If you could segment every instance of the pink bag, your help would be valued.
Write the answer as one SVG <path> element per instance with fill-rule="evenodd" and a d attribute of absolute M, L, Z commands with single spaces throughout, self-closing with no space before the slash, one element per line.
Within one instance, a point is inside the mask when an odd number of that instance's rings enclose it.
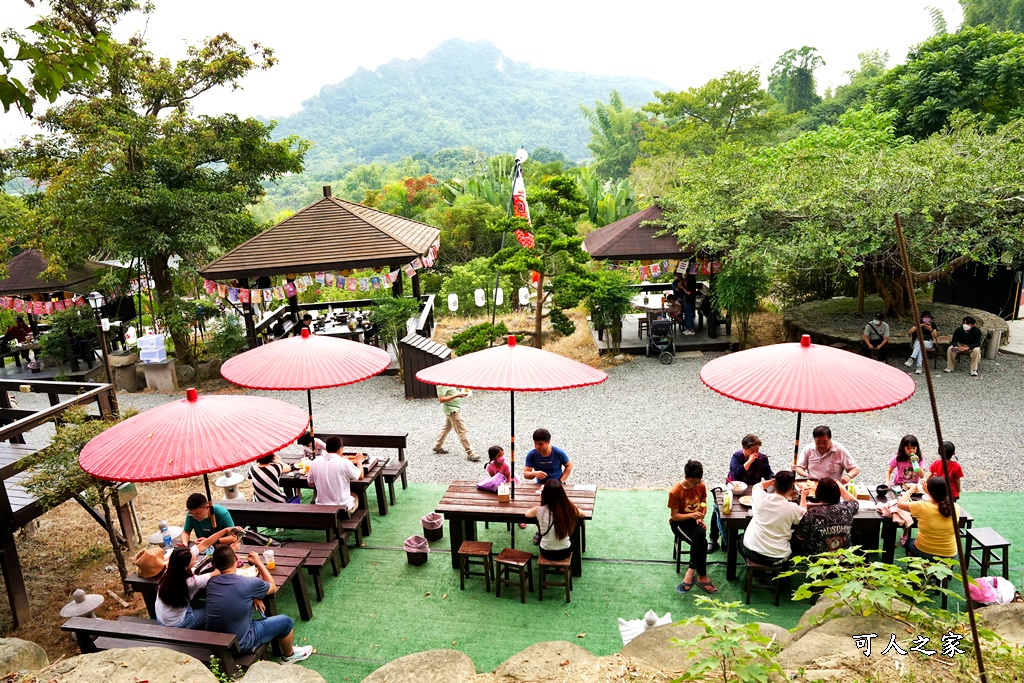
<path fill-rule="evenodd" d="M 499 486 L 507 482 L 504 475 L 500 472 L 492 476 L 486 477 L 480 480 L 476 485 L 478 489 L 496 493 Z"/>

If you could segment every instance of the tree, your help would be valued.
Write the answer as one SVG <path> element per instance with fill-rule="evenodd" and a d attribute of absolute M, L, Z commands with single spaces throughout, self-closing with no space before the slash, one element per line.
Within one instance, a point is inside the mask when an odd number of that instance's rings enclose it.
<path fill-rule="evenodd" d="M 789 49 L 779 57 L 768 78 L 768 91 L 777 101 L 783 105 L 786 112 L 790 114 L 801 111 L 808 111 L 822 99 L 817 94 L 815 86 L 814 71 L 825 63 L 814 47 L 804 46 L 798 50 Z"/>
<path fill-rule="evenodd" d="M 834 125 L 842 114 L 852 109 L 859 109 L 868 99 L 868 95 L 877 80 L 885 73 L 890 54 L 886 51 L 872 50 L 858 54 L 859 66 L 857 70 L 845 72 L 850 82 L 837 87 L 834 92 L 828 92 L 820 102 L 812 107 L 811 112 L 815 128 L 821 125 Z"/>
<path fill-rule="evenodd" d="M 749 318 L 757 309 L 761 298 L 768 295 L 770 287 L 769 265 L 766 258 L 750 258 L 749 255 L 758 252 L 756 244 L 745 244 L 741 242 L 735 250 L 737 257 L 728 259 L 723 269 L 714 280 L 714 305 L 718 308 L 727 310 L 729 314 L 737 323 L 739 349 L 746 348 L 749 337 Z"/>
<path fill-rule="evenodd" d="M 392 183 L 379 190 L 367 190 L 361 204 L 389 213 L 420 221 L 424 213 L 441 200 L 441 196 L 436 186 L 437 182 L 430 174 L 417 178 L 408 177 L 398 182 Z"/>
<path fill-rule="evenodd" d="M 592 110 L 580 105 L 580 109 L 590 126 L 591 140 L 587 147 L 594 154 L 594 161 L 591 166 L 594 172 L 601 178 L 624 179 L 628 174 L 631 166 L 639 150 L 639 143 L 643 136 L 641 125 L 645 118 L 641 112 L 625 105 L 617 90 L 611 90 L 608 105 L 596 100 Z"/>
<path fill-rule="evenodd" d="M 108 35 L 104 32 L 83 31 L 80 27 L 51 19 L 35 23 L 26 29 L 26 34 L 20 34 L 11 28 L 3 32 L 0 37 L 16 48 L 12 56 L 0 45 L 0 102 L 6 114 L 13 105 L 27 115 L 32 115 L 38 96 L 52 104 L 66 87 L 92 80 L 111 53 Z M 20 72 L 27 72 L 21 76 L 28 79 L 28 85 L 16 76 Z"/>
<path fill-rule="evenodd" d="M 127 549 L 127 542 L 116 530 L 113 511 L 116 507 L 116 493 L 120 483 L 103 481 L 94 478 L 81 469 L 78 459 L 81 451 L 88 442 L 118 421 L 91 419 L 84 407 L 78 406 L 65 411 L 49 446 L 34 456 L 29 467 L 30 475 L 25 485 L 27 490 L 38 499 L 44 509 L 51 509 L 67 500 L 68 494 L 81 492 L 89 506 L 102 506 L 105 526 L 125 593 L 131 592 L 131 588 L 127 582 L 128 574 L 124 554 Z M 119 419 L 128 419 L 134 412 L 127 412 Z"/>
<path fill-rule="evenodd" d="M 989 131 L 1018 117 L 1024 105 L 1024 35 L 1011 32 L 995 32 L 985 26 L 963 27 L 958 33 L 934 36 L 909 52 L 906 62 L 891 69 L 877 83 L 871 94 L 871 100 L 879 110 L 896 112 L 896 133 L 921 139 L 944 129 L 955 111 L 970 112 L 986 116 Z"/>
<path fill-rule="evenodd" d="M 959 0 L 964 12 L 964 26 L 971 26 L 986 25 L 994 31 L 1005 31 L 1024 32 L 1024 0 Z"/>
<path fill-rule="evenodd" d="M 965 115 L 954 117 L 949 130 L 920 141 L 894 135 L 895 112 L 877 113 L 870 107 L 845 114 L 836 126 L 825 126 L 775 148 L 756 151 L 740 146 L 720 149 L 713 157 L 688 160 L 680 171 L 682 186 L 663 202 L 681 243 L 694 243 L 708 251 L 729 252 L 731 259 L 770 260 L 780 281 L 798 281 L 811 273 L 826 273 L 849 278 L 861 277 L 883 297 L 887 313 L 900 315 L 907 310 L 909 293 L 897 249 L 893 215 L 901 214 L 910 252 L 913 282 L 920 285 L 942 279 L 969 261 L 990 266 L 1024 249 L 1024 234 L 1019 229 L 1024 210 L 1024 122 L 1014 121 L 991 133 Z"/>
<path fill-rule="evenodd" d="M 377 328 L 378 335 L 386 350 L 390 346 L 394 346 L 399 364 L 399 371 L 404 372 L 402 354 L 398 346 L 399 341 L 406 336 L 409 319 L 419 311 L 419 302 L 414 299 L 403 297 L 396 297 L 380 289 L 372 295 L 376 305 L 369 312 L 370 319 Z"/>
<path fill-rule="evenodd" d="M 35 221 L 33 243 L 49 257 L 51 271 L 58 274 L 64 267 L 99 255 L 126 260 L 141 256 L 155 283 L 157 316 L 170 332 L 178 359 L 187 363 L 193 360 L 188 335 L 192 307 L 182 304 L 175 291 L 176 280 L 189 281 L 198 264 L 256 234 L 260 228 L 246 208 L 264 195 L 263 183 L 300 170 L 307 143 L 289 137 L 276 143 L 269 140 L 273 126 L 231 115 L 192 116 L 191 101 L 215 87 L 239 88 L 241 79 L 252 70 L 269 68 L 275 62 L 272 51 L 255 43 L 250 51 L 224 33 L 189 48 L 185 58 L 175 63 L 150 54 L 141 35 L 124 43 L 111 41 L 111 59 L 92 82 L 68 86 L 71 102 L 52 108 L 38 119 L 44 132 L 7 152 L 17 171 L 37 182 L 41 189 L 33 201 Z M 128 0 L 97 0 L 86 5 L 57 3 L 52 21 L 95 36 L 110 32 L 111 25 L 138 5 Z M 177 271 L 168 268 L 171 255 L 182 257 Z"/>
<path fill-rule="evenodd" d="M 535 348 L 543 348 L 542 329 L 545 307 L 550 301 L 552 310 L 570 308 L 578 304 L 587 292 L 587 273 L 582 265 L 591 259 L 581 247 L 583 241 L 576 231 L 575 221 L 587 211 L 583 198 L 575 179 L 567 175 L 560 175 L 549 180 L 547 185 L 528 194 L 533 222 L 532 228 L 524 219 L 516 217 L 503 217 L 494 226 L 497 231 L 506 231 L 510 236 L 516 228 L 533 233 L 535 244 L 533 248 L 526 248 L 516 243 L 498 252 L 492 261 L 506 274 L 520 273 L 524 276 L 531 271 L 538 274 L 534 338 Z M 546 285 L 550 279 L 550 292 Z"/>
<path fill-rule="evenodd" d="M 440 237 L 441 247 L 437 264 L 442 267 L 465 263 L 479 257 L 490 257 L 499 250 L 501 237 L 490 230 L 489 225 L 499 219 L 504 213 L 502 209 L 478 197 L 469 195 L 461 195 L 456 197 L 451 205 L 439 203 L 423 214 L 422 221 L 441 229 Z"/>

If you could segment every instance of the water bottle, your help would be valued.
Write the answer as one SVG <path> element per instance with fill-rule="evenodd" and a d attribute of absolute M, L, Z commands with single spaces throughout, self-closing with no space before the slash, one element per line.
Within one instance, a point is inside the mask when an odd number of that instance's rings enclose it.
<path fill-rule="evenodd" d="M 915 455 L 911 457 L 911 461 L 913 469 L 916 474 L 920 476 L 923 473 L 919 465 L 919 458 Z"/>
<path fill-rule="evenodd" d="M 731 513 L 732 501 L 732 492 L 731 488 L 727 488 L 723 493 L 723 501 L 722 510 L 723 514 L 727 515 Z"/>
<path fill-rule="evenodd" d="M 159 521 L 159 529 L 162 535 L 163 542 L 164 548 L 171 548 L 173 545 L 172 539 L 169 531 L 169 527 L 167 521 Z"/>

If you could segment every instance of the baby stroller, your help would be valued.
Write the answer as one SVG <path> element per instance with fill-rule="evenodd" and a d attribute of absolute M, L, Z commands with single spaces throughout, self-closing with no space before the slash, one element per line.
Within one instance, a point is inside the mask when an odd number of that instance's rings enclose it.
<path fill-rule="evenodd" d="M 672 363 L 674 359 L 674 339 L 672 333 L 672 321 L 668 319 L 658 319 L 651 322 L 646 352 L 646 356 L 650 356 L 652 352 L 657 354 L 661 363 L 667 365 Z"/>

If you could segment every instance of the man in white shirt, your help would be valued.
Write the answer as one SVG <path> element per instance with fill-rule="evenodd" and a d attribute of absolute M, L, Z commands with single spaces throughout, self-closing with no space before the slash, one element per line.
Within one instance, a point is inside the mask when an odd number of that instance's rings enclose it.
<path fill-rule="evenodd" d="M 343 444 L 341 437 L 333 436 L 326 440 L 326 454 L 314 459 L 310 466 L 307 478 L 309 482 L 316 490 L 316 504 L 325 505 L 344 505 L 351 514 L 356 510 L 357 500 L 351 495 L 350 482 L 361 478 L 362 472 L 360 468 L 341 455 Z"/>
<path fill-rule="evenodd" d="M 832 440 L 832 434 L 829 426 L 818 426 L 813 430 L 814 444 L 804 448 L 794 468 L 797 474 L 803 477 L 818 480 L 828 477 L 833 479 L 842 484 L 847 484 L 861 471 L 847 449 L 841 444 Z"/>
<path fill-rule="evenodd" d="M 792 471 L 783 471 L 777 473 L 774 479 L 762 482 L 752 487 L 752 519 L 740 540 L 739 551 L 743 556 L 757 563 L 775 567 L 785 562 L 791 555 L 790 541 L 794 526 L 798 524 L 806 512 L 806 490 L 801 493 L 799 505 L 790 501 L 788 497 L 794 486 L 795 477 Z M 768 493 L 769 487 L 774 487 L 774 492 Z"/>

